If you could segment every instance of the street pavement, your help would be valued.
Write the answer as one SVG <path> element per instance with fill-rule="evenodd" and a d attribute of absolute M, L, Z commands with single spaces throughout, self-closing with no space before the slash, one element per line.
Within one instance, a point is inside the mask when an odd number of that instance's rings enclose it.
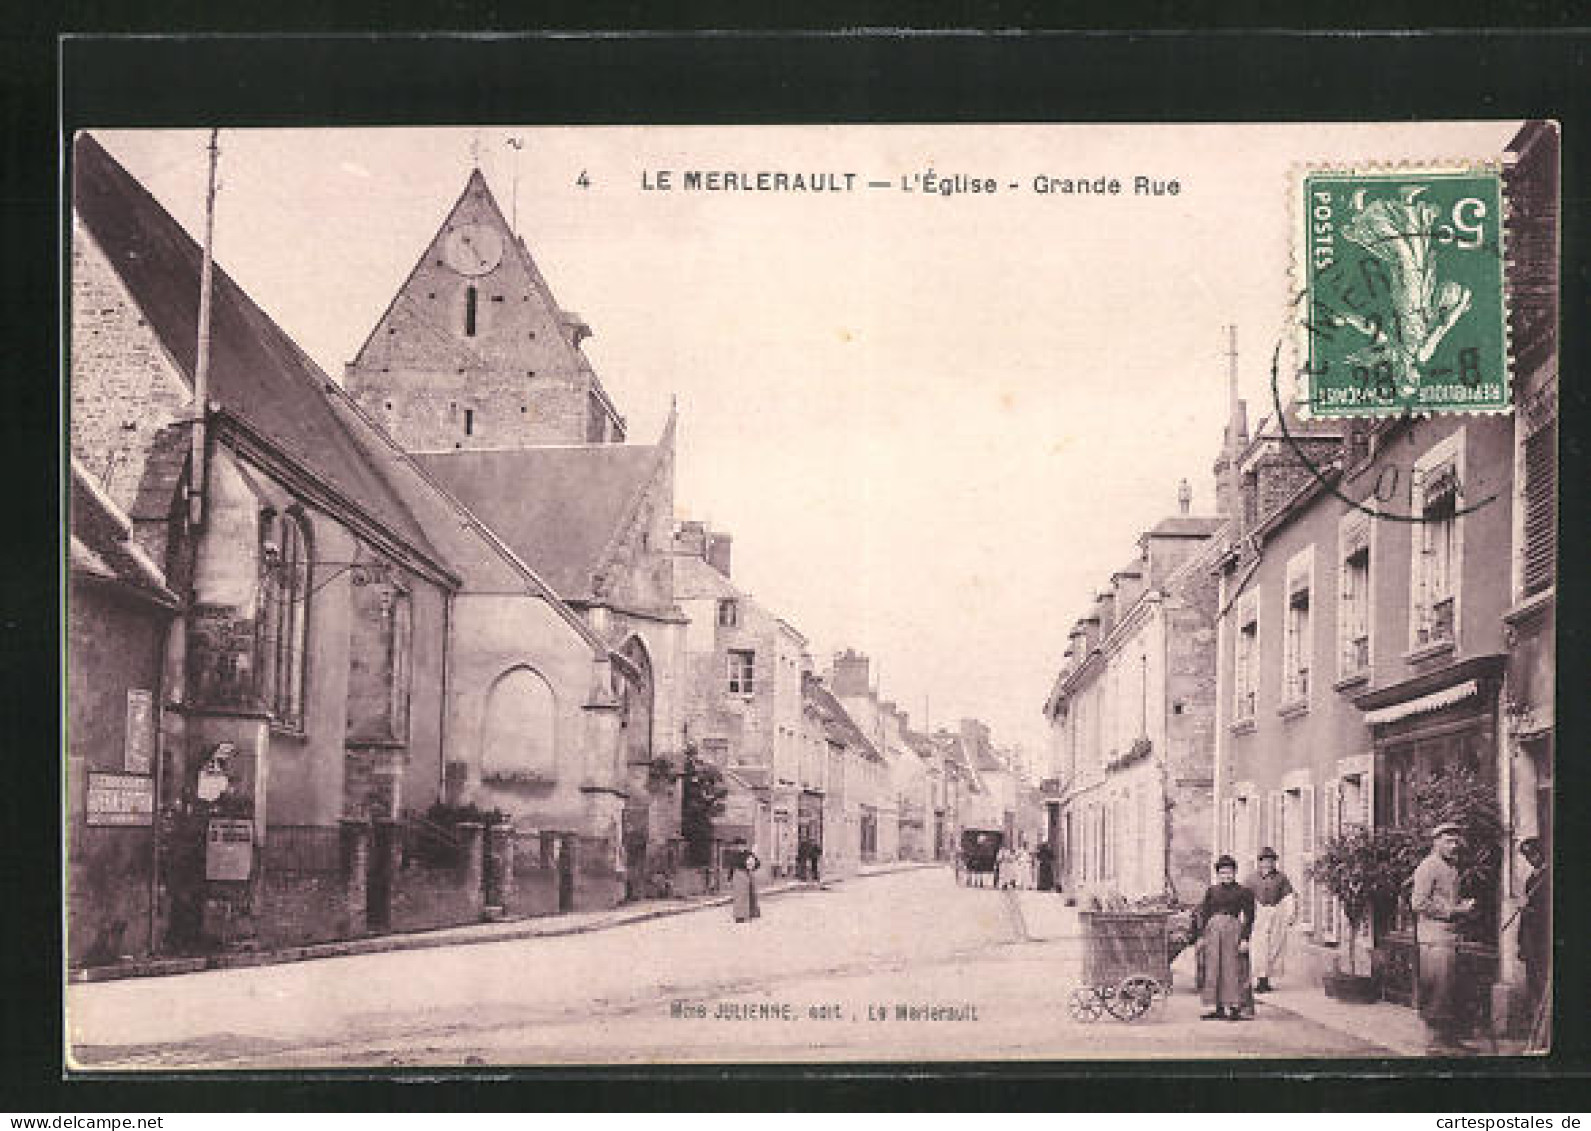
<path fill-rule="evenodd" d="M 1393 1050 L 1276 1008 L 1244 1023 L 1202 1022 L 1199 1003 L 1184 984 L 1143 1020 L 1078 1022 L 1067 1015 L 1066 1001 L 1078 982 L 1083 950 L 1074 917 L 1054 894 L 959 888 L 949 870 L 933 868 L 854 878 L 822 889 L 802 888 L 763 899 L 761 919 L 737 925 L 722 905 L 589 933 L 324 959 L 290 964 L 68 986 L 68 1024 L 74 1064 L 84 1069 L 134 1070 L 797 1061 L 1010 1060 L 1393 1056 Z"/>

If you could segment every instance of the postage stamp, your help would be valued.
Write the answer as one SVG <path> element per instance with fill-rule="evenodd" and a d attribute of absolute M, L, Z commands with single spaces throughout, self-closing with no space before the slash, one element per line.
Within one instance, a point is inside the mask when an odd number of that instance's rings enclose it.
<path fill-rule="evenodd" d="M 1501 184 L 1495 167 L 1473 168 L 1311 171 L 1302 176 L 1303 280 L 1300 357 L 1303 400 L 1311 417 L 1338 417 L 1446 411 L 1505 412 L 1510 404 L 1503 279 Z"/>

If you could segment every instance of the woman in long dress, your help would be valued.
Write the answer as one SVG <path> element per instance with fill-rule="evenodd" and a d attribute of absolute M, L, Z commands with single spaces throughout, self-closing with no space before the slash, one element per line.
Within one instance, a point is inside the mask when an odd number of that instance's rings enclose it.
<path fill-rule="evenodd" d="M 761 917 L 753 874 L 760 866 L 760 862 L 754 852 L 747 848 L 743 839 L 737 839 L 727 856 L 734 920 L 740 922 Z"/>
<path fill-rule="evenodd" d="M 1249 998 L 1249 942 L 1255 919 L 1254 893 L 1236 881 L 1237 863 L 1231 856 L 1223 855 L 1214 863 L 1218 882 L 1207 889 L 1193 924 L 1195 936 L 1201 940 L 1204 964 L 1203 1003 L 1214 1008 L 1201 1016 L 1208 1020 L 1247 1020 L 1246 1009 Z"/>

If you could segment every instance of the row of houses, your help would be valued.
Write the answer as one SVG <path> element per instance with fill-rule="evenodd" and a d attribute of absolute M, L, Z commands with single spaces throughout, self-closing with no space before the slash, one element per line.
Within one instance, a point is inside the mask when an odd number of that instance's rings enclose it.
<path fill-rule="evenodd" d="M 1074 627 L 1045 712 L 1050 724 L 1049 831 L 1066 885 L 1191 903 L 1203 892 L 1213 855 L 1229 852 L 1250 868 L 1261 846 L 1273 846 L 1301 893 L 1286 957 L 1291 977 L 1313 985 L 1349 951 L 1343 908 L 1307 872 L 1320 844 L 1348 825 L 1412 827 L 1419 781 L 1434 773 L 1466 769 L 1493 790 L 1502 822 L 1501 873 L 1466 927 L 1460 955 L 1476 1013 L 1503 1030 L 1528 1022 L 1515 918 L 1529 870 L 1517 846 L 1534 836 L 1551 852 L 1556 522 L 1557 306 L 1553 277 L 1557 240 L 1557 135 L 1550 125 L 1532 122 L 1513 141 L 1504 175 L 1514 412 L 1321 421 L 1300 419 L 1290 407 L 1250 431 L 1232 370 L 1228 424 L 1215 465 L 1217 514 L 1189 515 L 1185 484 L 1181 511 L 1145 531 L 1135 556 L 1108 579 Z M 1378 911 L 1360 948 L 1389 1000 L 1412 1003 L 1418 962 L 1409 910 L 1402 903 Z"/>
<path fill-rule="evenodd" d="M 231 945 L 272 946 L 612 904 L 713 882 L 681 837 L 682 778 L 688 754 L 716 767 L 730 787 L 715 835 L 753 841 L 778 873 L 793 871 L 800 842 L 822 845 L 828 871 L 891 858 L 943 856 L 958 826 L 960 799 L 982 789 L 958 736 L 920 736 L 845 665 L 819 676 L 804 636 L 733 583 L 729 536 L 677 518 L 674 496 L 675 414 L 652 445 L 627 443 L 625 423 L 582 350 L 590 326 L 561 306 L 477 169 L 338 382 L 313 362 L 91 134 L 72 146 L 69 402 L 71 483 L 68 612 L 68 960 L 71 967 Z"/>

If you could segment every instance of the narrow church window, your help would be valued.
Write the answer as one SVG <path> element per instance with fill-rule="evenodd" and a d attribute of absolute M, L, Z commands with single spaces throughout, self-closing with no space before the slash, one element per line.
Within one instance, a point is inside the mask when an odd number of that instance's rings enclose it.
<path fill-rule="evenodd" d="M 477 290 L 475 286 L 469 286 L 466 291 L 465 326 L 465 335 L 474 336 L 476 332 Z"/>
<path fill-rule="evenodd" d="M 492 295 L 492 301 L 497 303 L 501 303 L 505 301 L 504 296 L 500 295 Z"/>
<path fill-rule="evenodd" d="M 473 425 L 474 413 L 473 409 L 465 409 L 465 431 L 466 435 L 473 435 Z"/>
<path fill-rule="evenodd" d="M 273 713 L 275 723 L 296 730 L 302 728 L 305 648 L 307 633 L 310 559 L 306 534 L 301 518 L 291 514 L 278 517 L 266 513 L 261 521 L 261 614 L 255 628 L 259 638 L 258 694 L 262 703 Z"/>

